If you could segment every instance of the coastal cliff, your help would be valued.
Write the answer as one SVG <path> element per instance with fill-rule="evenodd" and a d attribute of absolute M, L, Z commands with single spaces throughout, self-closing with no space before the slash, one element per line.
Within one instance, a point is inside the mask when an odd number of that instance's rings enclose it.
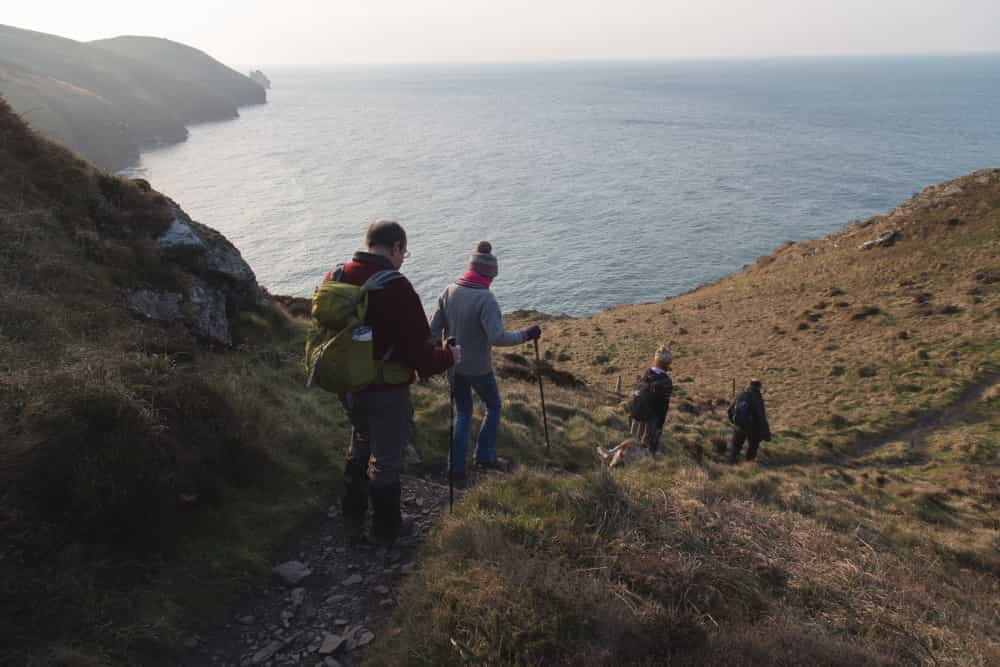
<path fill-rule="evenodd" d="M 106 170 L 114 172 L 136 162 L 141 148 L 185 140 L 189 124 L 237 117 L 239 106 L 266 102 L 266 93 L 261 86 L 193 48 L 166 40 L 142 37 L 123 37 L 86 44 L 56 36 L 0 25 L 0 96 L 34 128 Z"/>

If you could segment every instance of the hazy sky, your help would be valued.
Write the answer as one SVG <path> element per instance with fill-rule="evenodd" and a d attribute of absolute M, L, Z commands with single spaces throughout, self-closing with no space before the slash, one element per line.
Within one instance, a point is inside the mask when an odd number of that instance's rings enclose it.
<path fill-rule="evenodd" d="M 229 64 L 247 65 L 382 62 L 444 62 L 601 59 L 643 59 L 889 53 L 1000 51 L 1000 0 L 704 0 L 227 0 L 3 0 L 0 23 L 86 40 L 128 34 L 162 36 L 200 48 Z"/>

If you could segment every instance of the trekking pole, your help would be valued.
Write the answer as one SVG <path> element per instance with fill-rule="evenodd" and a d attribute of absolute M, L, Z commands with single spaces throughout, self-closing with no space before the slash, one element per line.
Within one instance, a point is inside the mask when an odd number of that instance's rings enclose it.
<path fill-rule="evenodd" d="M 454 376 L 454 368 L 448 370 L 448 378 L 450 393 L 449 447 L 448 468 L 449 492 L 449 513 L 453 513 L 454 497 L 454 476 L 453 472 L 454 458 L 454 429 L 455 407 Z M 457 341 L 452 337 L 446 340 L 446 349 L 453 347 Z"/>
<path fill-rule="evenodd" d="M 547 423 L 547 416 L 544 396 L 544 392 L 541 371 L 541 362 L 539 350 L 539 344 L 536 338 L 534 344 L 536 359 L 536 371 L 538 378 L 543 419 L 546 448 L 547 454 L 550 449 L 549 433 Z"/>

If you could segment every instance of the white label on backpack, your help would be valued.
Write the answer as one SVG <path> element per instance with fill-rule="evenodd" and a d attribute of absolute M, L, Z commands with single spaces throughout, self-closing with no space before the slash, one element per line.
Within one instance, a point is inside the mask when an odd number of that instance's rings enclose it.
<path fill-rule="evenodd" d="M 371 327 L 367 326 L 361 326 L 356 328 L 352 332 L 352 340 L 359 342 L 371 342 L 373 339 L 373 335 Z"/>

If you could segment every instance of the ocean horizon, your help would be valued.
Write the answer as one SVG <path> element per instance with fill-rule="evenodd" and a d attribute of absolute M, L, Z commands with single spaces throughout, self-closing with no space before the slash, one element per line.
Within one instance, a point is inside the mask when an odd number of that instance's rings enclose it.
<path fill-rule="evenodd" d="M 403 268 L 430 310 L 441 290 L 464 270 L 468 254 L 480 238 L 492 241 L 501 266 L 494 289 L 505 310 L 524 308 L 579 316 L 618 304 L 660 300 L 725 276 L 785 242 L 824 236 L 857 219 L 887 211 L 927 185 L 1000 164 L 1000 54 L 958 55 L 619 62 L 283 67 L 265 69 L 273 82 L 268 105 L 243 108 L 238 120 L 192 126 L 187 142 L 146 151 L 128 175 L 145 177 L 198 220 L 227 234 L 254 268 L 261 283 L 273 292 L 307 297 L 325 272 L 360 248 L 366 224 L 377 218 L 398 219 L 409 231 L 412 255 Z"/>

